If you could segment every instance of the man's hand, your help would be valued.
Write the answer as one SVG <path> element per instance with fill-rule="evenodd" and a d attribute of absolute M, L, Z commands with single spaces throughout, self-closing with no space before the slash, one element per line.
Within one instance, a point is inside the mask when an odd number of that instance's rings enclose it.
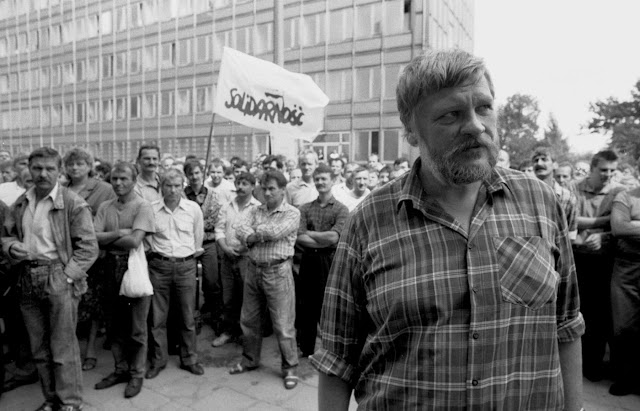
<path fill-rule="evenodd" d="M 593 233 L 588 236 L 584 242 L 584 244 L 589 250 L 596 251 L 600 249 L 602 245 L 602 234 L 600 233 Z"/>
<path fill-rule="evenodd" d="M 204 251 L 204 249 L 202 248 L 200 248 L 195 251 L 194 256 L 196 258 L 198 258 L 203 255 Z"/>
<path fill-rule="evenodd" d="M 121 238 L 125 236 L 130 235 L 134 232 L 133 231 L 132 229 L 119 229 L 118 232 L 119 237 Z"/>
<path fill-rule="evenodd" d="M 230 257 L 238 257 L 240 254 L 234 249 L 226 245 L 222 246 L 221 244 L 221 247 L 225 253 L 226 254 Z"/>
<path fill-rule="evenodd" d="M 16 260 L 21 261 L 28 259 L 29 255 L 29 253 L 27 247 L 24 243 L 18 242 L 14 242 L 11 246 L 9 250 L 10 257 L 11 257 Z"/>

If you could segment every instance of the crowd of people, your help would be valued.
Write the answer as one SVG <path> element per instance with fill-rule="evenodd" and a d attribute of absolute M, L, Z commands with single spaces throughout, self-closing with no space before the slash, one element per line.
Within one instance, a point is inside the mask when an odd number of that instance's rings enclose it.
<path fill-rule="evenodd" d="M 82 405 L 82 372 L 96 367 L 99 333 L 104 333 L 114 360 L 114 370 L 95 385 L 98 390 L 125 383 L 124 397 L 132 398 L 141 391 L 144 379 L 154 379 L 168 365 L 170 354 L 178 354 L 180 368 L 195 375 L 204 374 L 197 347 L 198 314 L 206 318 L 215 333 L 213 348 L 235 341 L 243 346 L 242 359 L 227 370 L 233 375 L 259 368 L 263 336 L 273 332 L 278 343 L 284 389 L 297 387 L 299 358 L 305 355 L 320 372 L 319 403 L 322 410 L 346 409 L 353 389 L 360 405 L 368 409 L 413 408 L 466 409 L 581 409 L 581 374 L 593 381 L 606 377 L 605 351 L 609 344 L 612 396 L 638 392 L 640 328 L 640 186 L 637 167 L 624 167 L 611 149 L 596 153 L 587 166 L 559 161 L 551 146 L 539 144 L 523 170 L 511 170 L 508 152 L 498 150 L 492 81 L 481 60 L 460 50 L 432 51 L 414 59 L 399 78 L 398 106 L 409 143 L 421 152 L 413 166 L 405 157 L 385 166 L 374 152 L 366 164 L 356 164 L 337 152 L 320 162 L 316 151 L 305 150 L 294 160 L 278 155 L 261 155 L 251 163 L 237 157 L 210 161 L 190 155 L 182 160 L 160 152 L 158 146 L 142 145 L 135 161 L 103 162 L 81 147 L 63 154 L 45 146 L 22 156 L 0 151 L 0 218 L 2 222 L 2 345 L 17 369 L 5 389 L 40 380 L 45 401 L 39 410 L 79 410 Z M 153 294 L 131 296 L 122 291 L 122 281 L 142 252 Z M 86 348 L 81 353 L 77 325 L 85 324 Z"/>

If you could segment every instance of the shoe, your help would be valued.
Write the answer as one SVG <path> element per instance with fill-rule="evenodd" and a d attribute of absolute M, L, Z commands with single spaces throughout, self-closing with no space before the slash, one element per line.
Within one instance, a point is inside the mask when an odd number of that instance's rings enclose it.
<path fill-rule="evenodd" d="M 609 389 L 609 394 L 610 394 L 614 396 L 625 396 L 633 393 L 634 389 L 633 385 L 625 382 L 614 382 Z"/>
<path fill-rule="evenodd" d="M 97 363 L 97 359 L 95 358 L 87 357 L 83 362 L 82 366 L 82 370 L 84 371 L 88 371 L 93 369 L 96 367 Z"/>
<path fill-rule="evenodd" d="M 199 363 L 196 363 L 187 365 L 181 363 L 180 368 L 189 372 L 195 375 L 202 375 L 204 374 L 204 370 L 201 364 Z"/>
<path fill-rule="evenodd" d="M 57 408 L 58 411 L 81 411 L 82 409 L 82 405 L 62 405 Z"/>
<path fill-rule="evenodd" d="M 227 371 L 232 375 L 239 374 L 254 370 L 258 368 L 257 366 L 251 367 L 245 366 L 241 364 L 243 363 L 237 363 Z"/>
<path fill-rule="evenodd" d="M 49 402 L 44 402 L 43 404 L 38 407 L 35 411 L 54 411 L 54 409 L 57 409 L 53 403 Z"/>
<path fill-rule="evenodd" d="M 0 386 L 3 392 L 7 392 L 21 386 L 33 384 L 39 381 L 39 377 L 37 371 L 32 373 L 24 376 L 20 375 L 15 375 L 11 378 L 5 381 L 3 386 Z"/>
<path fill-rule="evenodd" d="M 112 373 L 97 383 L 95 384 L 94 388 L 97 390 L 105 389 L 113 386 L 118 384 L 128 382 L 130 378 L 129 375 L 120 373 L 121 374 Z"/>
<path fill-rule="evenodd" d="M 289 369 L 285 371 L 284 372 L 284 385 L 287 390 L 289 390 L 293 389 L 297 386 L 298 382 L 298 377 L 295 369 Z"/>
<path fill-rule="evenodd" d="M 143 383 L 143 378 L 137 377 L 135 377 L 130 379 L 125 389 L 124 393 L 124 397 L 126 398 L 130 398 L 134 397 L 140 393 Z"/>
<path fill-rule="evenodd" d="M 212 341 L 212 346 L 215 347 L 219 347 L 226 344 L 228 342 L 232 339 L 231 335 L 227 333 L 222 333 L 221 335 L 216 338 Z"/>
<path fill-rule="evenodd" d="M 147 371 L 145 375 L 146 380 L 147 379 L 152 379 L 158 376 L 158 374 L 167 366 L 165 365 L 161 366 L 151 366 Z"/>

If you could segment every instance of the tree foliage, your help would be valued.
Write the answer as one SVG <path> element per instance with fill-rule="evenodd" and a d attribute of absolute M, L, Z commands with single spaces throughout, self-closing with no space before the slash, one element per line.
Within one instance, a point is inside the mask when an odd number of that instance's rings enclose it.
<path fill-rule="evenodd" d="M 511 158 L 511 164 L 516 167 L 524 161 L 531 159 L 531 150 L 538 142 L 536 135 L 539 129 L 538 120 L 540 111 L 537 100 L 533 96 L 517 93 L 507 98 L 505 105 L 499 107 L 498 112 L 498 133 L 500 137 L 501 147 L 509 153 Z"/>
<path fill-rule="evenodd" d="M 640 155 L 640 82 L 639 80 L 631 91 L 631 100 L 625 101 L 621 101 L 614 97 L 610 97 L 603 101 L 598 101 L 590 104 L 590 111 L 594 113 L 594 117 L 589 123 L 588 128 L 594 132 L 609 132 L 612 136 L 608 147 L 625 156 L 637 159 Z"/>
<path fill-rule="evenodd" d="M 547 127 L 544 131 L 544 141 L 551 146 L 556 156 L 556 160 L 561 161 L 566 161 L 569 157 L 569 146 L 567 140 L 564 138 L 557 119 L 553 113 L 549 113 L 549 118 Z"/>

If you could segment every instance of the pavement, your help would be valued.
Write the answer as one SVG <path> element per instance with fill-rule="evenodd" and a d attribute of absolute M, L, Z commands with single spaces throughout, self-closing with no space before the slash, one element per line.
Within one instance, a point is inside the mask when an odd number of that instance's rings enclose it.
<path fill-rule="evenodd" d="M 232 343 L 216 348 L 210 347 L 214 334 L 208 326 L 204 326 L 198 338 L 200 361 L 206 370 L 204 376 L 195 376 L 179 368 L 179 358 L 171 355 L 168 366 L 153 380 L 145 380 L 141 393 L 130 400 L 123 397 L 125 383 L 103 390 L 94 390 L 94 384 L 113 371 L 113 361 L 109 351 L 99 350 L 97 367 L 93 370 L 84 372 L 84 410 L 112 410 L 116 411 L 139 410 L 179 411 L 184 410 L 293 410 L 297 411 L 317 410 L 317 398 L 318 376 L 306 358 L 301 358 L 299 369 L 300 382 L 294 390 L 285 390 L 280 371 L 280 357 L 276 340 L 273 336 L 265 339 L 263 345 L 262 366 L 257 370 L 237 375 L 229 375 L 227 369 L 241 359 L 241 345 Z M 589 411 L 640 411 L 640 395 L 616 397 L 607 394 L 611 382 L 606 380 L 596 383 L 584 380 L 585 409 Z M 4 393 L 0 399 L 0 410 L 35 410 L 43 401 L 39 384 L 33 384 Z M 357 407 L 353 397 L 349 409 L 354 411 Z"/>

